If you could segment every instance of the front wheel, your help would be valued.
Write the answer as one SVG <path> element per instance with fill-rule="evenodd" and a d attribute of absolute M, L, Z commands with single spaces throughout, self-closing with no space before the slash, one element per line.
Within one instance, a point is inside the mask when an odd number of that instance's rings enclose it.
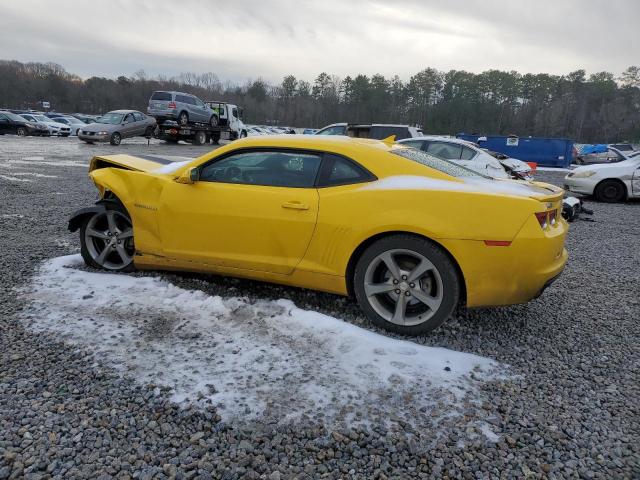
<path fill-rule="evenodd" d="M 219 120 L 217 115 L 212 115 L 209 122 L 211 127 L 217 127 L 219 123 Z"/>
<path fill-rule="evenodd" d="M 27 129 L 23 127 L 19 127 L 16 132 L 18 136 L 23 136 L 21 137 L 27 136 Z"/>
<path fill-rule="evenodd" d="M 379 327 L 398 333 L 409 335 L 419 335 L 428 333 L 438 327 L 449 318 L 457 305 L 460 293 L 460 284 L 455 267 L 445 252 L 439 247 L 426 239 L 409 235 L 393 235 L 377 241 L 367 248 L 356 264 L 354 279 L 354 288 L 357 300 L 361 308 L 370 320 Z"/>
<path fill-rule="evenodd" d="M 608 203 L 614 203 L 623 201 L 626 193 L 624 184 L 615 180 L 605 180 L 598 184 L 595 190 L 595 196 L 597 200 Z"/>
<path fill-rule="evenodd" d="M 120 145 L 122 139 L 121 135 L 117 132 L 116 132 L 112 134 L 110 138 L 110 144 L 116 146 Z"/>
<path fill-rule="evenodd" d="M 117 205 L 109 205 L 105 211 L 97 213 L 85 219 L 80 230 L 81 254 L 86 264 L 94 268 L 116 271 L 133 271 L 133 257 L 135 252 L 132 223 L 128 214 L 124 208 Z"/>

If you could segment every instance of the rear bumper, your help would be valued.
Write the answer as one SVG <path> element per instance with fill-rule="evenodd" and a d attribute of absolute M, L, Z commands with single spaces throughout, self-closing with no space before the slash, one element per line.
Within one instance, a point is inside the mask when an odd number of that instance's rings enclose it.
<path fill-rule="evenodd" d="M 568 227 L 564 220 L 558 221 L 556 225 L 541 234 L 540 226 L 534 218 L 531 222 L 527 222 L 520 233 L 509 246 L 486 246 L 484 241 L 468 240 L 455 240 L 442 242 L 459 264 L 465 281 L 466 293 L 466 302 L 468 307 L 483 307 L 500 306 L 525 303 L 537 297 L 558 278 L 564 269 L 568 260 L 568 251 L 563 247 Z"/>

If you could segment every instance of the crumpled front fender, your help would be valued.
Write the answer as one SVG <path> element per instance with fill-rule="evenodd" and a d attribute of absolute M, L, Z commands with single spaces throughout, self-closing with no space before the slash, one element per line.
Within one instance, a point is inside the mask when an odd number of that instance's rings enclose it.
<path fill-rule="evenodd" d="M 98 201 L 95 206 L 80 209 L 74 212 L 70 218 L 68 224 L 68 231 L 74 232 L 78 230 L 82 224 L 86 217 L 90 217 L 98 213 L 103 213 L 106 209 L 106 203 L 116 203 L 109 200 L 103 200 Z"/>

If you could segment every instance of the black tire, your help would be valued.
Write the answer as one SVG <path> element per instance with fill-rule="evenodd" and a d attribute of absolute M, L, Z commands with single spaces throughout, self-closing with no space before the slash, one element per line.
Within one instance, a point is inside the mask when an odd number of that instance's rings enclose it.
<path fill-rule="evenodd" d="M 111 135 L 110 140 L 110 144 L 115 146 L 119 146 L 121 142 L 122 138 L 120 133 L 116 132 L 115 132 Z"/>
<path fill-rule="evenodd" d="M 207 141 L 207 135 L 205 131 L 197 131 L 194 135 L 193 140 L 193 144 L 199 146 L 203 145 L 208 142 Z"/>
<path fill-rule="evenodd" d="M 353 277 L 355 296 L 361 308 L 367 317 L 376 325 L 386 330 L 402 334 L 414 336 L 425 334 L 437 328 L 450 318 L 459 301 L 461 287 L 455 266 L 443 249 L 429 240 L 420 237 L 407 234 L 397 234 L 380 239 L 368 247 L 357 261 Z M 383 254 L 399 250 L 403 252 L 411 252 L 428 260 L 435 268 L 440 278 L 432 284 L 429 280 L 429 288 L 437 288 L 440 302 L 436 310 L 426 309 L 422 314 L 419 308 L 427 306 L 410 297 L 415 304 L 408 303 L 407 310 L 415 308 L 415 315 L 412 319 L 411 325 L 402 325 L 391 321 L 382 316 L 376 309 L 365 292 L 365 281 L 367 273 Z M 378 306 L 385 301 L 393 304 L 392 291 L 371 296 L 378 302 Z M 422 280 L 419 278 L 417 290 L 422 291 Z M 406 275 L 400 281 L 408 288 Z M 394 292 L 404 294 L 398 289 Z M 425 321 L 420 320 L 424 315 Z M 402 258 L 403 253 L 397 255 Z"/>
<path fill-rule="evenodd" d="M 609 179 L 601 182 L 597 185 L 594 192 L 597 200 L 607 203 L 615 203 L 624 201 L 626 194 L 626 189 L 623 183 L 619 181 Z"/>
<path fill-rule="evenodd" d="M 145 138 L 150 139 L 154 137 L 154 133 L 155 131 L 154 127 L 149 126 L 149 127 L 146 128 L 144 136 Z"/>
<path fill-rule="evenodd" d="M 96 253 L 96 244 L 90 245 L 86 242 L 93 240 L 87 240 L 86 232 L 88 227 L 91 223 L 96 221 L 96 218 L 104 213 L 97 213 L 99 214 L 90 215 L 84 218 L 80 230 L 81 254 L 85 263 L 92 268 L 107 270 L 111 271 L 130 272 L 135 270 L 133 259 L 135 252 L 135 247 L 133 241 L 133 236 L 122 242 L 131 242 L 126 245 L 126 248 L 131 257 L 131 261 L 117 268 L 111 268 L 107 266 L 99 264 L 94 258 L 91 252 Z M 126 221 L 133 230 L 131 219 L 125 208 L 121 205 L 116 203 L 110 203 L 106 205 L 107 213 L 111 212 L 115 213 L 118 218 L 119 227 L 126 226 Z M 114 252 L 108 255 L 116 255 L 116 258 L 121 258 Z"/>
<path fill-rule="evenodd" d="M 240 139 L 248 137 L 247 136 L 247 132 L 244 130 L 243 129 L 240 133 L 239 137 Z"/>
<path fill-rule="evenodd" d="M 211 142 L 214 144 L 219 144 L 220 137 L 220 133 L 218 132 L 214 132 L 211 136 Z"/>
<path fill-rule="evenodd" d="M 209 122 L 211 127 L 217 127 L 219 124 L 219 119 L 217 115 L 212 115 Z"/>
<path fill-rule="evenodd" d="M 177 121 L 179 125 L 184 126 L 188 124 L 189 122 L 189 116 L 187 112 L 183 111 L 178 115 L 178 119 Z"/>
<path fill-rule="evenodd" d="M 18 127 L 16 131 L 16 134 L 23 137 L 28 135 L 28 131 L 26 128 L 22 127 Z"/>

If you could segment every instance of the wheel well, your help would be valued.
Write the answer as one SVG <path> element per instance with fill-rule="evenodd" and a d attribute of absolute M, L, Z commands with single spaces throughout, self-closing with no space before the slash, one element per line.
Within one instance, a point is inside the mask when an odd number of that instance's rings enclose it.
<path fill-rule="evenodd" d="M 622 186 L 625 196 L 628 196 L 628 193 L 626 184 L 621 180 L 617 178 L 607 178 L 598 182 L 594 188 L 594 194 L 597 190 L 603 183 L 608 182 L 613 182 L 618 184 Z"/>
<path fill-rule="evenodd" d="M 354 275 L 357 262 L 367 248 L 375 242 L 383 238 L 399 234 L 406 235 L 411 235 L 429 241 L 437 246 L 448 256 L 455 268 L 460 284 L 461 291 L 460 294 L 460 303 L 466 303 L 466 283 L 461 269 L 458 263 L 451 253 L 443 246 L 439 243 L 428 237 L 411 232 L 399 231 L 393 231 L 389 232 L 385 232 L 372 236 L 361 243 L 352 254 L 349 260 L 345 274 L 347 289 L 349 296 L 354 296 Z"/>

